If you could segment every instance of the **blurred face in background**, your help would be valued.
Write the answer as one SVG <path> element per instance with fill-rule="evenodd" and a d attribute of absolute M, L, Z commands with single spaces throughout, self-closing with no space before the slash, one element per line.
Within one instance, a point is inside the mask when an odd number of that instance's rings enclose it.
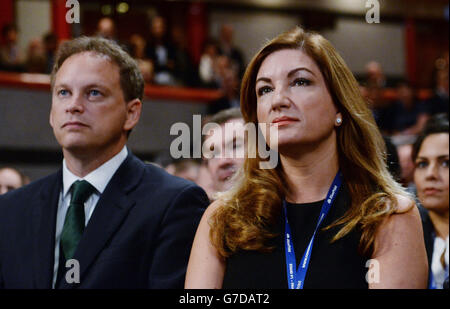
<path fill-rule="evenodd" d="M 7 192 L 18 188 L 22 186 L 22 181 L 21 177 L 14 169 L 8 168 L 2 168 L 4 169 L 0 169 L 0 194 L 2 194 L 7 193 Z"/>
<path fill-rule="evenodd" d="M 217 192 L 226 191 L 233 185 L 231 178 L 243 164 L 245 155 L 244 151 L 245 143 L 244 133 L 245 128 L 243 119 L 231 119 L 220 126 L 220 129 L 214 130 L 210 136 L 205 141 L 212 153 L 213 157 L 209 159 L 207 165 L 214 184 L 214 190 Z M 233 135 L 233 128 L 235 132 Z"/>
<path fill-rule="evenodd" d="M 442 214 L 448 213 L 449 209 L 449 133 L 432 134 L 426 137 L 423 142 L 418 153 L 415 163 L 414 179 L 417 189 L 418 197 L 422 205 L 430 211 Z"/>

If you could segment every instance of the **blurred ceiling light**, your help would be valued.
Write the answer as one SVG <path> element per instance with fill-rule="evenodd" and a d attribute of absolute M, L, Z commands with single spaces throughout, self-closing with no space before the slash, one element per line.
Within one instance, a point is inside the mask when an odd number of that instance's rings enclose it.
<path fill-rule="evenodd" d="M 112 6 L 110 5 L 102 5 L 101 8 L 101 13 L 104 15 L 111 15 L 112 11 Z"/>
<path fill-rule="evenodd" d="M 124 2 L 122 2 L 117 5 L 116 10 L 118 13 L 123 14 L 127 12 L 128 12 L 129 8 L 129 7 L 128 3 Z"/>

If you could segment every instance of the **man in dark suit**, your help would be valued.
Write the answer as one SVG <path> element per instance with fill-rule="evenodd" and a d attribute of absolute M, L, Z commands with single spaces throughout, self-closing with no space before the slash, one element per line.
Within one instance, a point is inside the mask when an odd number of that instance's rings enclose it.
<path fill-rule="evenodd" d="M 204 191 L 192 183 L 170 175 L 157 167 L 146 165 L 134 156 L 126 147 L 128 136 L 137 123 L 141 113 L 144 82 L 135 61 L 113 42 L 104 39 L 83 37 L 65 43 L 60 47 L 52 74 L 52 106 L 50 114 L 50 123 L 64 156 L 62 170 L 0 197 L 0 288 L 182 288 L 189 254 L 196 228 L 208 200 Z"/>

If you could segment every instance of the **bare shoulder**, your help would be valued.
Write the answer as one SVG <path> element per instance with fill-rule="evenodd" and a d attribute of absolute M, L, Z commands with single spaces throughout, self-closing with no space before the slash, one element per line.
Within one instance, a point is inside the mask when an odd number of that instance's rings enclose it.
<path fill-rule="evenodd" d="M 219 200 L 217 200 L 215 201 L 209 205 L 205 211 L 204 216 L 208 218 L 209 218 L 214 214 L 216 210 L 223 206 L 223 201 Z"/>
<path fill-rule="evenodd" d="M 377 284 L 372 284 L 370 288 L 422 288 L 426 287 L 427 275 L 427 260 L 423 237 L 422 225 L 419 212 L 413 200 L 405 196 L 396 196 L 397 200 L 396 212 L 384 219 L 377 230 L 372 258 L 377 259 L 381 266 L 382 272 L 382 280 Z"/>
<path fill-rule="evenodd" d="M 413 211 L 414 213 L 414 209 L 416 209 L 414 200 L 412 198 L 402 195 L 398 194 L 394 197 L 396 197 L 397 203 L 396 212 L 397 214 L 406 213 L 410 211 Z"/>
<path fill-rule="evenodd" d="M 415 203 L 412 199 L 407 196 L 397 194 L 396 197 L 396 209 L 394 213 L 386 218 L 380 226 L 379 229 L 379 235 L 378 239 L 383 239 L 382 235 L 386 234 L 390 240 L 400 237 L 404 236 L 411 235 L 410 233 L 405 234 L 404 232 L 413 230 L 417 230 L 421 229 L 421 223 L 420 214 L 417 207 Z M 392 234 L 395 229 L 396 233 Z"/>

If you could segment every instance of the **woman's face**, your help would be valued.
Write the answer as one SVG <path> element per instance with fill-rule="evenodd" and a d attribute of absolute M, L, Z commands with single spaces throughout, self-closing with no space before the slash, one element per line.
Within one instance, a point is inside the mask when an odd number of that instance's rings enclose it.
<path fill-rule="evenodd" d="M 432 134 L 426 137 L 423 142 L 418 153 L 415 163 L 414 179 L 417 189 L 418 197 L 422 205 L 432 212 L 443 213 L 448 212 L 449 208 L 449 133 Z"/>
<path fill-rule="evenodd" d="M 334 129 L 336 118 L 342 116 L 337 111 L 320 70 L 314 60 L 301 50 L 291 49 L 284 49 L 275 52 L 266 57 L 260 67 L 256 78 L 257 116 L 259 124 L 265 123 L 269 126 L 278 128 L 278 148 L 281 154 L 284 147 L 291 147 L 295 145 L 316 144 L 323 140 L 327 140 L 335 133 Z"/>

